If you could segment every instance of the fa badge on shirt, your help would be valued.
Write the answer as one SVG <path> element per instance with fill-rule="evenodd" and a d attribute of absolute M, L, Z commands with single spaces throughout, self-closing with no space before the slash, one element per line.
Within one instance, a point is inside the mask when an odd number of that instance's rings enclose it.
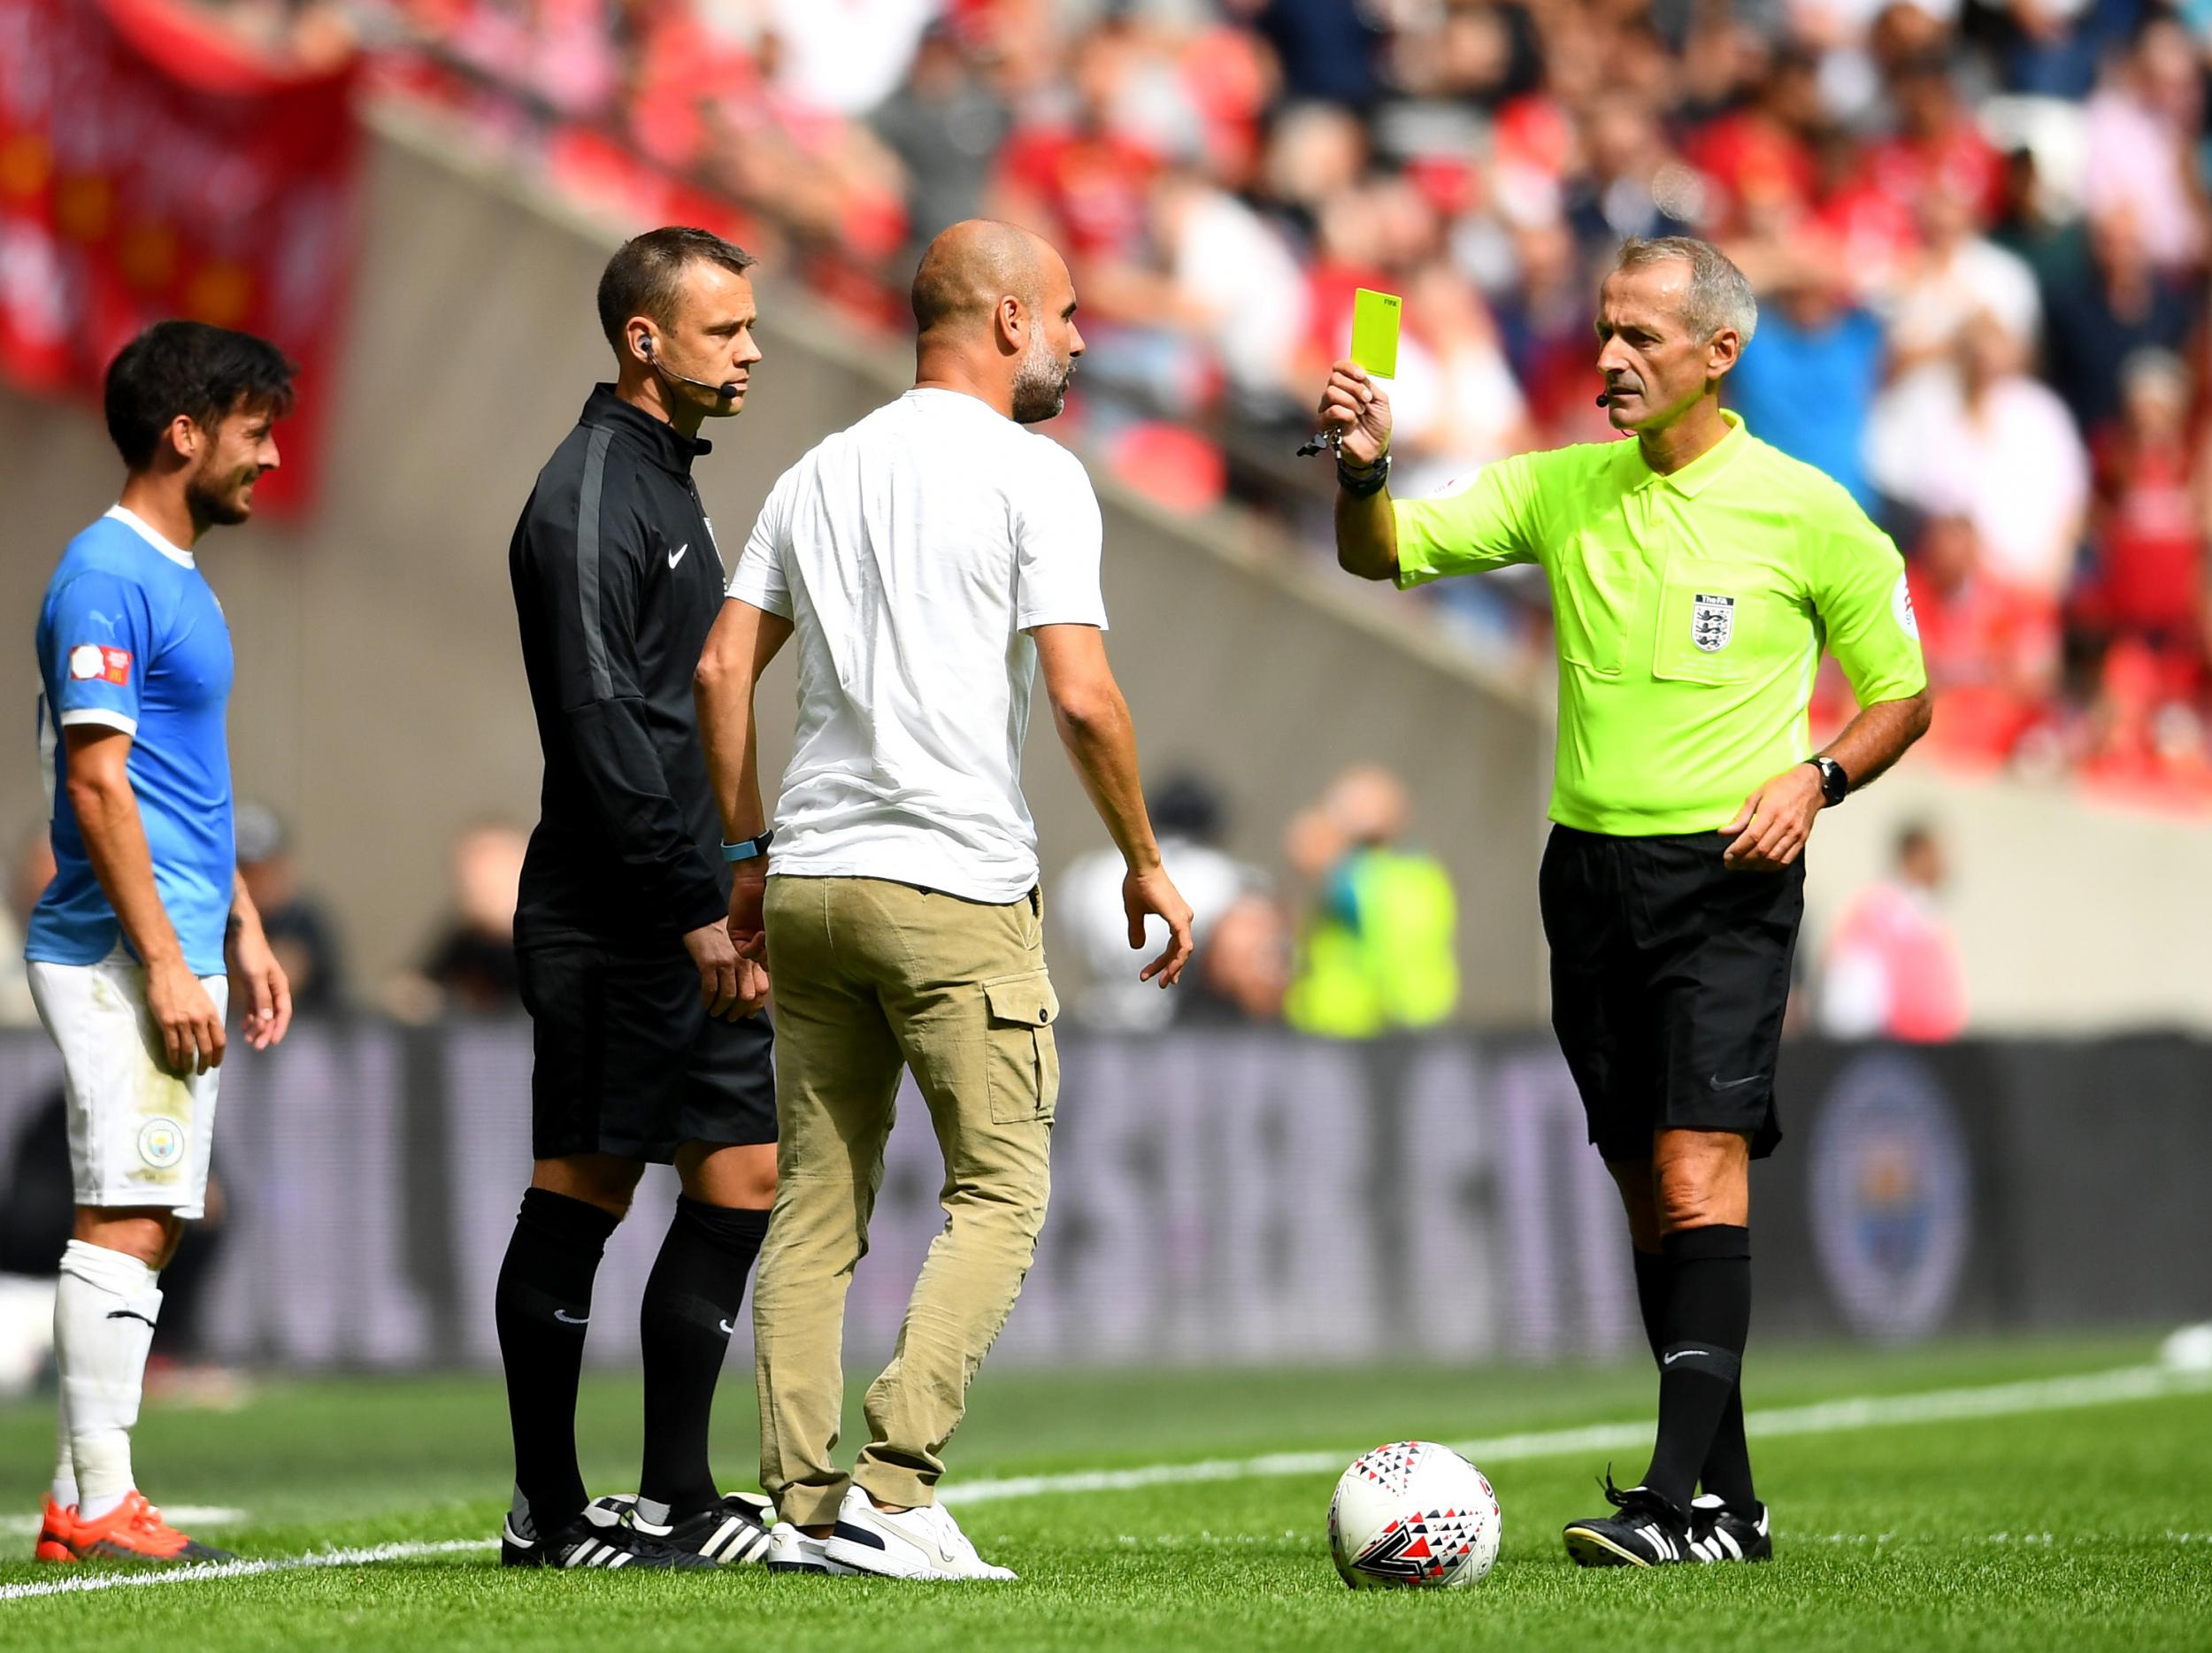
<path fill-rule="evenodd" d="M 1727 645 L 1732 634 L 1732 619 L 1736 599 L 1732 596 L 1695 593 L 1691 621 L 1693 640 L 1698 649 L 1708 653 L 1717 652 Z"/>

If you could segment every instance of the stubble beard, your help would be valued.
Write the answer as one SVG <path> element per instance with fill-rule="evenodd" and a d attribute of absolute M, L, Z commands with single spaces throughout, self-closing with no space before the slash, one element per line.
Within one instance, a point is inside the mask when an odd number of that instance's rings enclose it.
<path fill-rule="evenodd" d="M 187 488 L 188 506 L 196 519 L 211 526 L 237 526 L 250 519 L 253 506 L 246 496 L 246 489 L 260 475 L 259 466 L 249 466 L 234 473 L 220 486 L 196 479 Z"/>
<path fill-rule="evenodd" d="M 1018 423 L 1033 424 L 1056 418 L 1064 409 L 1067 384 L 1073 365 L 1060 362 L 1049 349 L 1041 328 L 1035 328 L 1012 384 L 1011 415 Z"/>

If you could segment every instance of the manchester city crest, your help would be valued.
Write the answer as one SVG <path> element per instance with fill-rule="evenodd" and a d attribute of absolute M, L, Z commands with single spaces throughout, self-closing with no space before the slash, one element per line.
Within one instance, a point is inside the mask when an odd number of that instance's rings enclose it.
<path fill-rule="evenodd" d="M 186 1132 L 177 1119 L 166 1117 L 156 1117 L 146 1120 L 138 1134 L 137 1146 L 141 1157 L 147 1165 L 157 1170 L 167 1170 L 178 1165 L 184 1158 L 187 1144 Z"/>
<path fill-rule="evenodd" d="M 1694 596 L 1692 617 L 1692 639 L 1700 650 L 1709 653 L 1717 652 L 1727 645 L 1732 634 L 1732 619 L 1736 599 L 1732 596 L 1701 593 Z"/>

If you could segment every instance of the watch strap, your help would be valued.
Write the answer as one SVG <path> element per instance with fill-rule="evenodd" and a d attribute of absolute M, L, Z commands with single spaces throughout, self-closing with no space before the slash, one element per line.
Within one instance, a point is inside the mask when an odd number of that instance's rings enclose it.
<path fill-rule="evenodd" d="M 734 842 L 724 842 L 721 847 L 723 857 L 727 863 L 737 863 L 755 858 L 765 854 L 773 840 L 774 831 L 772 827 L 754 837 Z"/>
<path fill-rule="evenodd" d="M 1355 498 L 1367 498 L 1380 490 L 1387 482 L 1391 467 L 1391 456 L 1386 449 L 1372 465 L 1363 467 L 1348 465 L 1339 452 L 1337 462 L 1337 475 L 1340 488 Z"/>
<path fill-rule="evenodd" d="M 1814 768 L 1819 777 L 1824 802 L 1831 806 L 1839 803 L 1848 796 L 1850 786 L 1848 775 L 1840 764 L 1830 757 L 1816 756 L 1804 760 Z"/>

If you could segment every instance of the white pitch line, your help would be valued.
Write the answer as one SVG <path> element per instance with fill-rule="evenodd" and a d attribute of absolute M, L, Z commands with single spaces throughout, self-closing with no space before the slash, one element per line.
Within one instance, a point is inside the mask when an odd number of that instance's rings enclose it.
<path fill-rule="evenodd" d="M 207 1527 L 239 1524 L 247 1518 L 248 1512 L 244 1510 L 221 1506 L 161 1505 L 164 1519 L 181 1528 Z M 0 1535 L 33 1535 L 40 1530 L 43 1515 L 12 1515 L 0 1518 Z"/>
<path fill-rule="evenodd" d="M 341 1567 L 495 1549 L 497 1540 L 472 1539 L 435 1542 L 402 1542 L 270 1559 L 237 1559 L 158 1570 L 98 1572 L 72 1574 L 54 1580 L 0 1586 L 0 1602 L 110 1589 L 188 1584 L 307 1569 Z"/>
<path fill-rule="evenodd" d="M 1927 1546 L 2062 1548 L 2162 1543 L 2183 1546 L 2212 1545 L 2212 1533 L 2169 1529 L 2158 1535 L 2107 1531 L 2060 1534 L 2047 1531 L 2003 1532 L 1976 1535 L 1886 1533 L 1876 1534 L 1800 1533 L 1784 1527 L 1778 1532 L 1778 1539 L 1792 1543 L 1878 1549 L 1899 1543 Z"/>
<path fill-rule="evenodd" d="M 2048 1531 L 1999 1532 L 1981 1534 L 1890 1531 L 1879 1533 L 1805 1532 L 1786 1526 L 1776 1528 L 1776 1540 L 1783 1544 L 1880 1549 L 1894 1545 L 1973 1547 L 2085 1548 L 2115 1545 L 2212 1546 L 2212 1533 L 2169 1529 L 2161 1534 L 2093 1531 L 2063 1534 Z M 1125 1549 L 1233 1549 L 1311 1544 L 1311 1534 L 1291 1528 L 1281 1533 L 1163 1533 L 1118 1535 L 1114 1542 Z"/>
<path fill-rule="evenodd" d="M 1809 1405 L 1752 1411 L 1746 1418 L 1747 1434 L 1762 1438 L 1825 1434 L 1886 1426 L 2001 1417 L 2093 1406 L 2212 1389 L 2212 1372 L 2147 1365 L 2081 1375 L 1886 1396 L 1861 1396 Z M 945 1503 L 956 1506 L 1031 1496 L 1130 1490 L 1161 1485 L 1327 1473 L 1348 1462 L 1340 1451 L 1305 1451 L 1102 1471 L 1014 1477 L 946 1487 Z M 1452 1443 L 1453 1449 L 1479 1465 L 1636 1449 L 1649 1444 L 1653 1426 L 1648 1419 L 1519 1434 Z"/>
<path fill-rule="evenodd" d="M 2015 1416 L 2096 1406 L 2212 1390 L 2212 1372 L 2146 1365 L 2088 1374 L 1897 1395 L 1861 1397 L 1747 1413 L 1747 1433 L 1762 1438 L 1843 1433 L 1885 1426 Z M 1327 1473 L 1348 1461 L 1341 1451 L 1307 1451 L 1113 1470 L 1014 1477 L 953 1487 L 949 1502 L 969 1504 L 1041 1495 L 1129 1490 L 1158 1485 Z M 242 1559 L 163 1571 L 104 1572 L 38 1582 L 0 1586 L 0 1602 L 86 1591 L 201 1582 L 267 1573 L 480 1551 L 496 1548 L 496 1540 L 469 1539 L 431 1542 L 399 1542 L 264 1560 Z M 1488 1464 L 1635 1448 L 1651 1438 L 1648 1419 L 1521 1434 L 1455 1443 L 1455 1449 L 1479 1463 Z"/>

